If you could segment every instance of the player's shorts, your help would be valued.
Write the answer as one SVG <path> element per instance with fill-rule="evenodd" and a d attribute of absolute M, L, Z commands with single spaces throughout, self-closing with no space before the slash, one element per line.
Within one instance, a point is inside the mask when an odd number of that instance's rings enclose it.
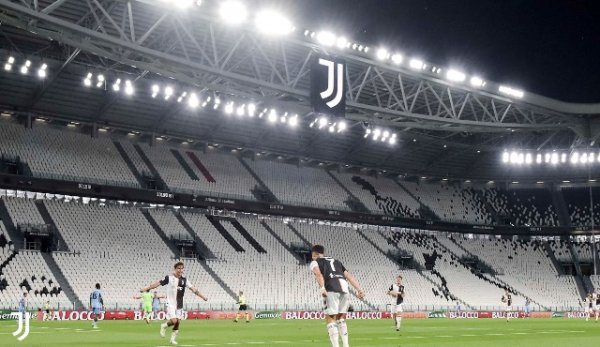
<path fill-rule="evenodd" d="M 179 319 L 183 319 L 183 309 L 176 309 L 176 307 L 172 306 L 168 306 L 166 312 L 166 319 L 169 320 L 176 318 Z"/>
<path fill-rule="evenodd" d="M 524 312 L 527 313 L 531 312 L 530 311 L 530 307 L 529 306 L 525 306 L 524 308 Z"/>
<path fill-rule="evenodd" d="M 512 306 L 507 306 L 505 309 L 505 311 L 512 311 Z"/>
<path fill-rule="evenodd" d="M 240 305 L 239 307 L 239 311 L 246 311 L 247 309 L 247 305 L 243 304 L 245 305 Z"/>
<path fill-rule="evenodd" d="M 327 292 L 325 313 L 328 315 L 334 315 L 343 313 L 347 313 L 349 305 L 349 298 L 350 294 L 346 293 Z"/>
<path fill-rule="evenodd" d="M 51 312 L 49 311 L 51 310 L 47 309 L 45 310 L 46 314 L 49 314 Z"/>
<path fill-rule="evenodd" d="M 144 305 L 143 308 L 143 312 L 147 313 L 151 313 L 152 311 L 152 306 L 148 306 Z"/>
<path fill-rule="evenodd" d="M 403 312 L 403 308 L 402 304 L 397 304 L 396 307 L 396 312 L 401 312 L 399 313 Z"/>
<path fill-rule="evenodd" d="M 92 313 L 95 314 L 99 315 L 100 313 L 101 315 L 102 308 L 100 307 L 93 307 L 92 309 Z"/>

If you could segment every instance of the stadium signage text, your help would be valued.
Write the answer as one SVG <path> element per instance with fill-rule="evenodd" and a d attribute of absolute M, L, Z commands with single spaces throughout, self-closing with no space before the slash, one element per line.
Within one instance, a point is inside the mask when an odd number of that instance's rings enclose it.
<path fill-rule="evenodd" d="M 293 311 L 289 312 L 283 312 L 280 318 L 287 320 L 316 320 L 325 319 L 325 313 L 321 311 Z M 363 320 L 374 320 L 390 318 L 391 316 L 389 312 L 372 312 L 361 311 L 357 312 L 348 312 L 346 318 L 346 319 Z"/>
<path fill-rule="evenodd" d="M 78 186 L 79 189 L 87 190 L 91 190 L 92 189 L 92 185 L 90 184 L 79 183 Z"/>
<path fill-rule="evenodd" d="M 156 193 L 157 197 L 163 198 L 174 199 L 175 195 L 171 193 L 162 192 L 158 192 Z"/>
<path fill-rule="evenodd" d="M 255 313 L 255 319 L 281 319 L 282 317 L 282 313 L 277 311 L 262 311 L 264 312 L 259 312 Z"/>

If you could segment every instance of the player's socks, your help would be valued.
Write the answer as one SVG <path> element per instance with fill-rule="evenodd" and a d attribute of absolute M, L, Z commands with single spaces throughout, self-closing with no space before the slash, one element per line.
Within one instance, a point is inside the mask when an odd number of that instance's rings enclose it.
<path fill-rule="evenodd" d="M 175 345 L 179 344 L 176 341 L 177 333 L 178 335 L 178 330 L 173 330 L 170 340 L 170 343 Z"/>
<path fill-rule="evenodd" d="M 332 347 L 339 347 L 339 344 L 338 339 L 339 335 L 338 328 L 336 323 L 328 323 L 327 328 L 330 340 Z"/>
<path fill-rule="evenodd" d="M 245 314 L 246 320 L 247 324 L 250 320 L 250 316 L 249 313 L 247 313 Z"/>
<path fill-rule="evenodd" d="M 395 318 L 396 324 L 396 330 L 399 331 L 401 326 L 401 322 L 402 318 L 401 317 L 397 317 Z"/>
<path fill-rule="evenodd" d="M 168 326 L 167 323 L 162 323 L 160 329 L 160 333 L 161 337 L 165 337 L 165 333 Z"/>
<path fill-rule="evenodd" d="M 348 337 L 348 330 L 346 322 L 343 318 L 335 323 L 337 323 L 338 332 L 341 337 L 343 347 L 349 347 Z"/>

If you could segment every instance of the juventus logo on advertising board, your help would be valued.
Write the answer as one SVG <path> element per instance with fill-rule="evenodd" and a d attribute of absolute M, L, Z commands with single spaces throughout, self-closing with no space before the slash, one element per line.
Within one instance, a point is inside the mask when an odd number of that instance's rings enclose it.
<path fill-rule="evenodd" d="M 345 113 L 345 85 L 344 81 L 346 64 L 343 60 L 330 57 L 316 57 L 312 65 L 311 82 L 311 99 L 314 110 L 319 113 L 323 113 L 335 116 L 344 117 Z"/>
<path fill-rule="evenodd" d="M 17 316 L 18 318 L 18 329 L 11 334 L 16 337 L 17 336 L 22 333 L 22 335 L 17 338 L 20 341 L 22 341 L 28 336 L 30 327 L 30 320 L 31 314 L 28 312 L 23 313 L 21 312 L 11 312 L 12 317 L 13 316 Z M 23 325 L 25 325 L 25 329 L 23 332 Z"/>

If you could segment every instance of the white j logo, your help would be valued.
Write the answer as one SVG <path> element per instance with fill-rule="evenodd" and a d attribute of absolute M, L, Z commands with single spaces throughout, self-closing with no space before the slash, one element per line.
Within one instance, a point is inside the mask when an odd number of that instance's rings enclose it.
<path fill-rule="evenodd" d="M 343 87 L 344 65 L 340 63 L 336 63 L 319 57 L 319 64 L 327 67 L 328 71 L 328 81 L 326 90 L 320 93 L 321 98 L 325 100 L 332 96 L 335 90 L 337 89 L 335 97 L 331 100 L 326 103 L 328 107 L 332 108 L 338 105 L 342 99 L 343 93 Z M 337 74 L 337 79 L 336 76 L 336 72 Z M 337 65 L 337 69 L 335 68 Z"/>
<path fill-rule="evenodd" d="M 18 326 L 17 330 L 13 332 L 13 336 L 17 337 L 23 331 L 23 333 L 22 335 L 18 337 L 18 341 L 22 341 L 28 336 L 29 332 L 30 324 L 30 318 L 31 314 L 27 312 L 24 313 L 20 312 L 12 312 L 11 315 L 14 316 L 18 316 Z M 23 329 L 23 321 L 25 321 L 25 328 L 24 332 Z M 25 318 L 23 318 L 23 315 L 25 315 Z"/>

